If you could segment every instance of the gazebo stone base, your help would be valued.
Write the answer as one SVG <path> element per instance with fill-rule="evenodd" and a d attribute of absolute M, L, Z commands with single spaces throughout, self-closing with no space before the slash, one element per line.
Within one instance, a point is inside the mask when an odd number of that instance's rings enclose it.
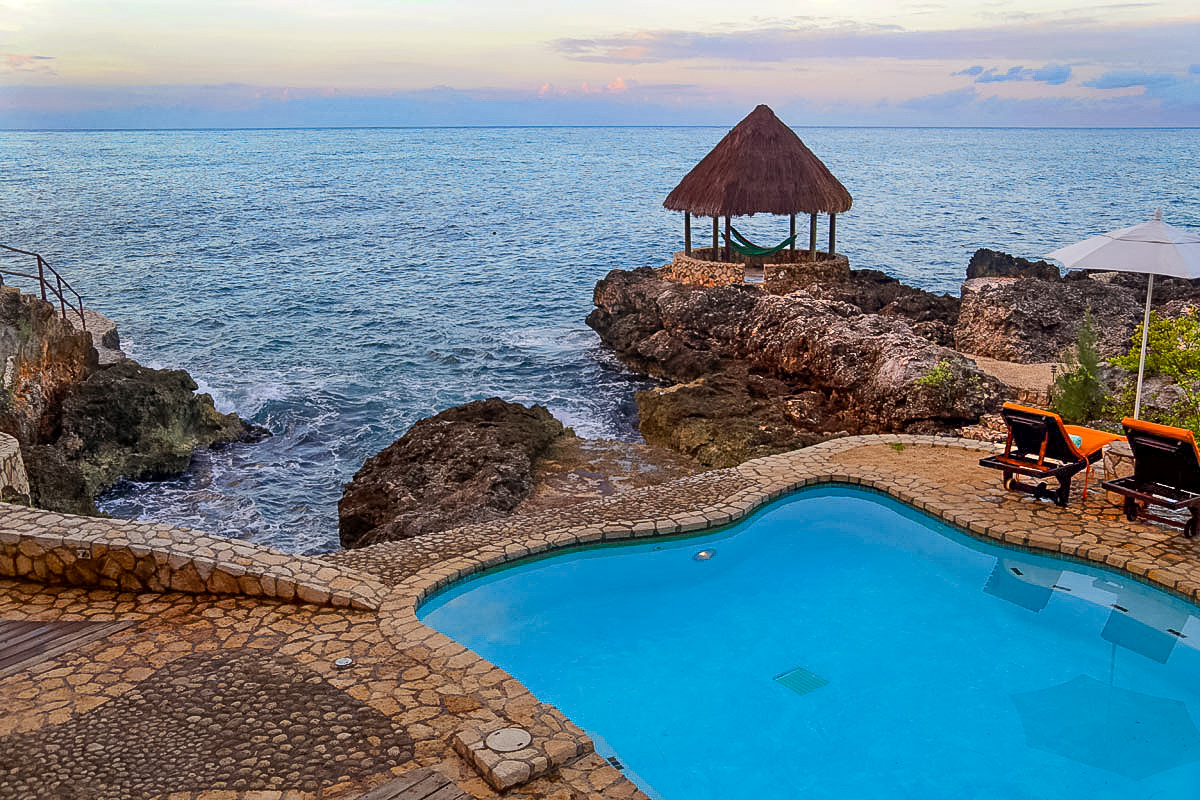
<path fill-rule="evenodd" d="M 740 262 L 725 262 L 705 260 L 687 255 L 683 252 L 676 252 L 671 263 L 664 268 L 665 277 L 676 282 L 707 287 L 743 283 L 746 265 Z"/>
<path fill-rule="evenodd" d="M 676 282 L 700 286 L 718 286 L 744 283 L 748 267 L 761 269 L 764 287 L 773 294 L 784 294 L 818 283 L 838 282 L 849 275 L 849 262 L 846 256 L 840 254 L 832 255 L 818 252 L 815 260 L 809 260 L 807 251 L 782 251 L 772 257 L 772 262 L 747 264 L 743 261 L 708 260 L 714 256 L 711 248 L 694 249 L 690 256 L 681 251 L 674 254 L 672 262 L 664 267 L 664 276 Z"/>
<path fill-rule="evenodd" d="M 850 269 L 848 257 L 841 254 L 830 255 L 825 253 L 818 253 L 815 261 L 804 261 L 793 263 L 764 264 L 764 289 L 773 294 L 785 294 L 817 284 L 833 284 L 842 282 L 849 277 Z"/>

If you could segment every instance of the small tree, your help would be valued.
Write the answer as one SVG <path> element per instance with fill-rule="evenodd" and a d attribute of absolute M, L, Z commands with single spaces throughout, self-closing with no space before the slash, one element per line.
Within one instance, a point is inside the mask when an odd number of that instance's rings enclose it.
<path fill-rule="evenodd" d="M 1165 412 L 1154 415 L 1155 421 L 1188 428 L 1200 433 L 1200 317 L 1193 311 L 1176 318 L 1160 318 L 1155 312 L 1151 312 L 1145 366 L 1145 375 L 1161 375 L 1172 379 L 1177 385 L 1184 398 Z M 1128 354 L 1111 359 L 1111 363 L 1130 372 L 1132 381 L 1136 380 L 1141 350 L 1142 325 L 1139 325 L 1131 339 L 1132 345 Z"/>
<path fill-rule="evenodd" d="M 1103 407 L 1105 399 L 1104 390 L 1100 380 L 1100 357 L 1096 347 L 1098 336 L 1089 307 L 1078 328 L 1075 347 L 1064 353 L 1063 358 L 1065 369 L 1056 376 L 1050 391 L 1052 408 L 1066 421 L 1072 423 L 1082 423 L 1096 418 Z"/>

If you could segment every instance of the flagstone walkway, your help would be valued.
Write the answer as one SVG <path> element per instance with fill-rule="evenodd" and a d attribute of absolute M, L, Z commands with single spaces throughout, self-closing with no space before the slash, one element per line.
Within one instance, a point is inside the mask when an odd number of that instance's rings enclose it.
<path fill-rule="evenodd" d="M 531 553 L 574 544 L 704 529 L 737 519 L 770 500 L 805 484 L 838 481 L 881 490 L 981 536 L 1115 566 L 1194 600 L 1200 600 L 1200 543 L 1165 527 L 1127 522 L 1100 490 L 1074 497 L 1068 509 L 1002 490 L 998 473 L 979 467 L 980 442 L 900 435 L 847 438 L 589 503 L 303 561 L 300 582 L 318 591 L 321 575 L 338 582 L 347 604 L 332 605 L 333 591 L 312 594 L 322 605 L 264 595 L 255 570 L 292 569 L 273 551 L 238 543 L 235 560 L 251 596 L 236 582 L 215 585 L 223 594 L 129 591 L 0 578 L 0 621 L 123 621 L 131 624 L 0 678 L 0 798 L 152 798 L 156 800 L 305 800 L 355 798 L 416 769 L 432 769 L 476 799 L 499 797 L 496 786 L 508 785 L 507 798 L 644 798 L 613 766 L 592 751 L 588 737 L 509 675 L 416 620 L 415 606 L 426 594 L 466 574 Z M 31 519 L 66 525 L 59 517 L 0 504 L 0 542 L 17 530 L 36 537 Z M 499 728 L 528 730 L 532 742 L 510 758 L 488 753 L 484 745 Z M 112 521 L 68 520 L 73 543 L 90 536 L 89 526 L 112 526 Z M 177 530 L 154 546 L 168 549 L 181 533 Z M 356 575 L 369 594 L 345 585 Z"/>

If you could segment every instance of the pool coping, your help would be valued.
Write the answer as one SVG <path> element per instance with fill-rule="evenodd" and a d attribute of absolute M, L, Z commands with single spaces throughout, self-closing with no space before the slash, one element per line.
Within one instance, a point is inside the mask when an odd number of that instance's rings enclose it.
<path fill-rule="evenodd" d="M 1132 523 L 1097 490 L 1084 502 L 1077 491 L 1066 508 L 1001 488 L 1000 473 L 978 466 L 978 458 L 996 452 L 997 445 L 957 438 L 893 434 L 850 437 L 561 508 L 505 518 L 319 558 L 291 556 L 245 542 L 215 542 L 201 534 L 142 523 L 76 518 L 0 504 L 0 544 L 16 544 L 34 567 L 28 579 L 47 587 L 29 609 L 9 608 L 12 619 L 139 619 L 127 643 L 104 643 L 4 680 L 21 697 L 18 732 L 64 724 L 113 697 L 122 697 L 142 680 L 186 654 L 214 651 L 231 658 L 267 644 L 300 661 L 296 669 L 316 676 L 386 715 L 415 741 L 416 754 L 313 791 L 233 792 L 215 785 L 154 800 L 357 800 L 369 786 L 413 769 L 434 767 L 475 798 L 496 798 L 511 790 L 623 800 L 648 800 L 618 765 L 596 753 L 593 738 L 511 675 L 417 619 L 419 604 L 435 592 L 478 573 L 570 548 L 696 535 L 745 519 L 772 501 L 806 487 L 845 485 L 881 494 L 931 516 L 972 539 L 1107 567 L 1194 603 L 1200 600 L 1200 540 L 1184 540 L 1179 531 L 1140 521 Z M 112 555 L 100 579 L 119 578 L 118 568 L 143 571 L 206 566 L 238 578 L 210 586 L 105 588 L 51 572 L 37 581 L 41 555 L 52 568 L 59 553 L 85 542 Z M 531 733 L 531 746 L 501 758 L 484 751 L 487 738 L 500 727 L 520 727 Z M 63 684 L 63 664 L 83 665 L 108 683 Z M 278 592 L 283 576 L 313 591 Z M 340 672 L 331 658 L 349 653 L 355 666 Z M 280 771 L 301 759 L 277 755 Z"/>
<path fill-rule="evenodd" d="M 443 589 L 484 572 L 565 549 L 697 533 L 738 522 L 780 497 L 813 486 L 842 485 L 874 491 L 922 512 L 975 539 L 997 543 L 1022 551 L 1062 557 L 1070 561 L 1107 567 L 1200 606 L 1200 561 L 1152 556 L 1146 544 L 1174 538 L 1179 532 L 1143 523 L 1129 523 L 1110 505 L 1091 512 L 1081 508 L 1077 497 L 1065 508 L 1002 490 L 998 473 L 990 489 L 968 484 L 951 487 L 926 479 L 870 467 L 841 465 L 830 461 L 830 457 L 872 445 L 886 445 L 901 451 L 909 447 L 955 449 L 989 455 L 1001 450 L 999 445 L 959 438 L 897 434 L 881 434 L 832 440 L 800 450 L 752 460 L 730 470 L 731 476 L 753 482 L 711 503 L 657 518 L 621 519 L 581 525 L 500 540 L 419 569 L 395 585 L 381 611 L 397 641 L 417 639 L 435 651 L 458 651 L 464 672 L 500 668 L 420 621 L 417 615 L 422 604 Z"/>
<path fill-rule="evenodd" d="M 1107 545 L 1072 541 L 1042 530 L 1023 530 L 1019 521 L 1003 514 L 963 511 L 937 493 L 946 489 L 929 484 L 930 495 L 918 497 L 914 486 L 903 486 L 890 476 L 866 474 L 860 468 L 822 469 L 814 463 L 832 455 L 875 444 L 972 450 L 987 454 L 998 452 L 1000 447 L 983 442 L 959 438 L 895 434 L 845 437 L 798 450 L 745 462 L 732 470 L 763 482 L 761 486 L 737 489 L 718 505 L 700 507 L 687 514 L 675 514 L 656 519 L 613 520 L 536 534 L 523 541 L 508 539 L 418 570 L 394 588 L 412 599 L 414 613 L 432 595 L 453 584 L 486 571 L 559 550 L 656 537 L 694 534 L 741 521 L 763 506 L 783 496 L 812 486 L 838 484 L 863 488 L 885 495 L 927 514 L 975 538 L 1025 550 L 1113 568 L 1192 603 L 1200 606 L 1200 574 L 1188 577 L 1168 563 L 1158 565 L 1132 554 L 1122 553 Z M 1046 505 L 1039 511 L 1073 513 L 1072 506 L 1061 509 Z"/>

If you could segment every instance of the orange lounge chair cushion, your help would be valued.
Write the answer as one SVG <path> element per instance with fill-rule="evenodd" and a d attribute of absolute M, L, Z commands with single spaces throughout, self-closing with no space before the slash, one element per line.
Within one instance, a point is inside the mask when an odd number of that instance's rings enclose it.
<path fill-rule="evenodd" d="M 1190 444 L 1197 457 L 1197 461 L 1200 462 L 1200 450 L 1197 446 L 1193 433 L 1190 429 L 1174 427 L 1127 417 L 1122 419 L 1122 425 L 1127 428 L 1170 439 L 1175 439 Z"/>
<path fill-rule="evenodd" d="M 1124 441 L 1125 437 L 1120 435 L 1081 426 L 1064 424 L 1060 416 L 1054 412 L 1009 402 L 1005 402 L 1002 407 L 1031 415 L 1039 415 L 1055 421 L 1062 432 L 1069 448 L 1081 459 L 1088 458 L 1105 445 L 1115 441 Z M 1071 438 L 1072 435 L 1081 438 L 1081 442 L 1078 446 Z"/>
<path fill-rule="evenodd" d="M 1078 436 L 1082 442 L 1077 446 L 1072 439 L 1072 446 L 1081 453 L 1083 457 L 1089 456 L 1111 442 L 1125 440 L 1124 436 L 1081 426 L 1071 425 L 1064 425 L 1064 429 L 1069 436 Z"/>

